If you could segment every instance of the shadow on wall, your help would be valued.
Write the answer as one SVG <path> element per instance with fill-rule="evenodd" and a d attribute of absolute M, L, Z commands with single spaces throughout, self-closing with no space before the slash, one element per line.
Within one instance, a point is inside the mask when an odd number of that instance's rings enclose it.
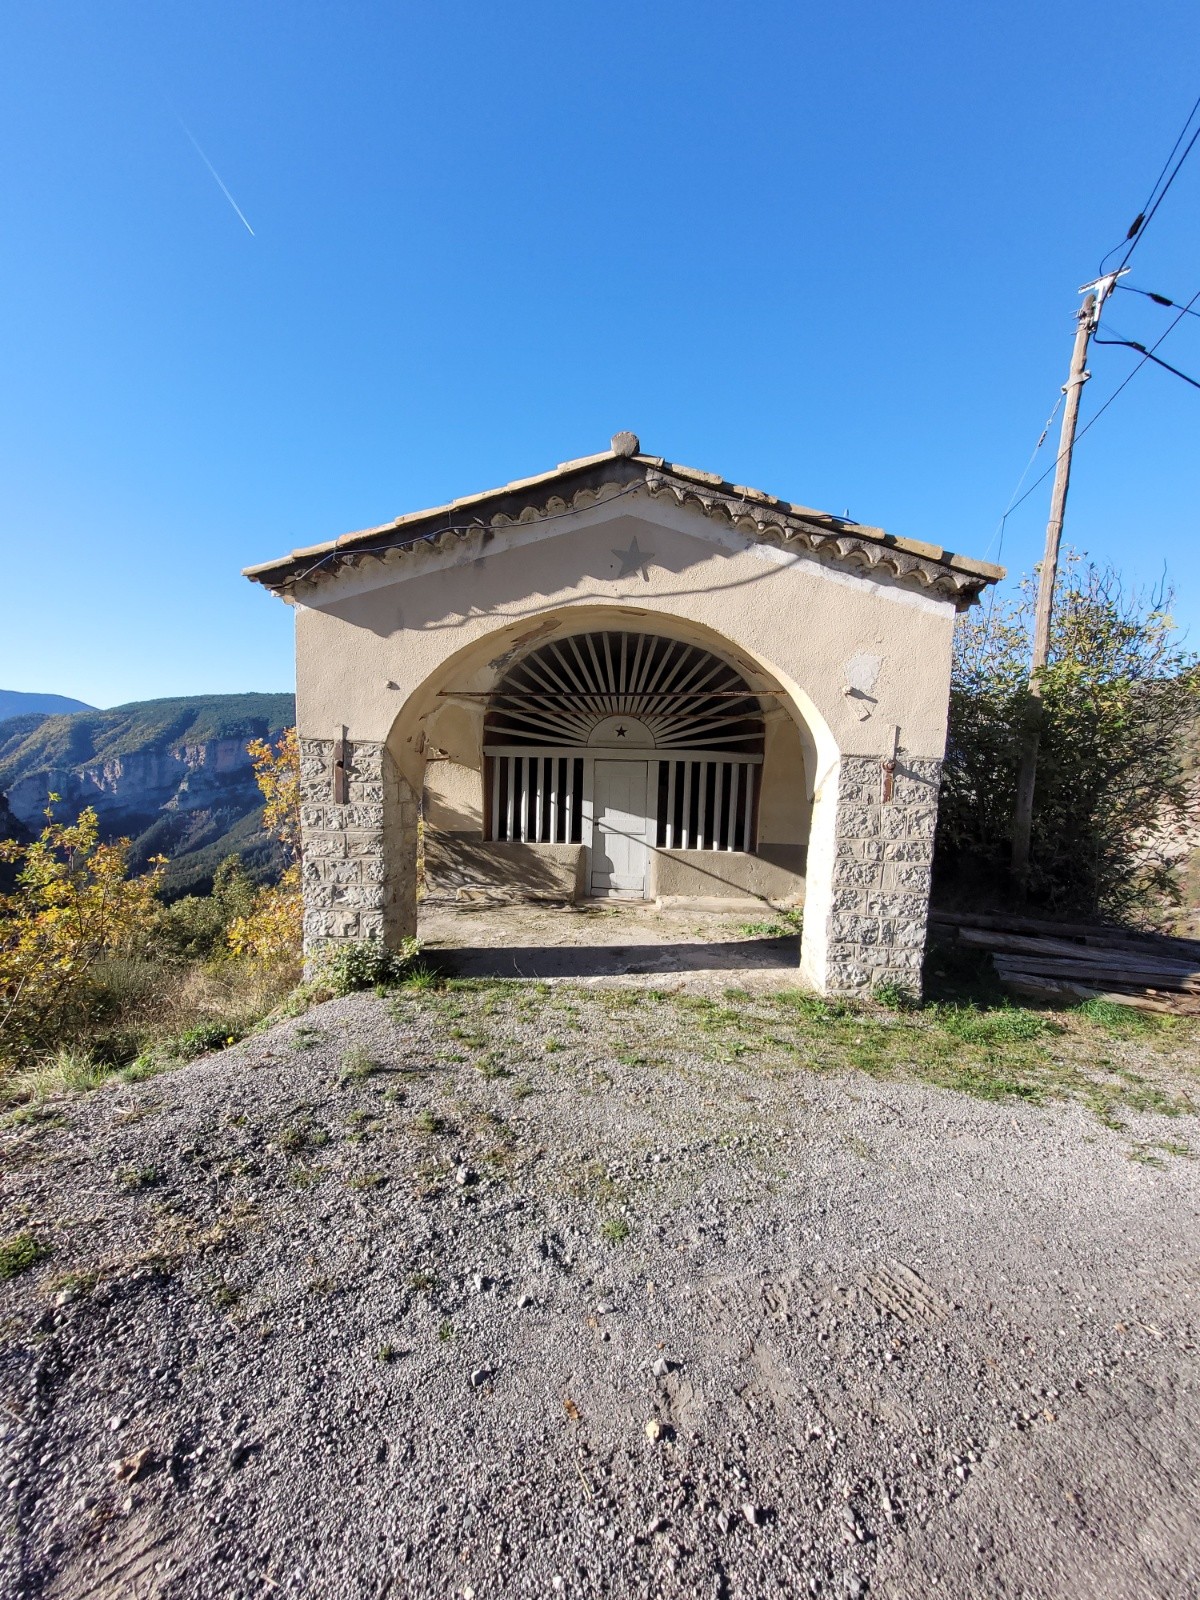
<path fill-rule="evenodd" d="M 427 830 L 425 836 L 425 875 L 427 899 L 455 899 L 464 891 L 535 901 L 572 902 L 582 893 L 582 846 L 574 844 L 532 846 L 520 843 L 486 842 L 470 836 Z"/>
<path fill-rule="evenodd" d="M 614 946 L 521 946 L 471 947 L 435 952 L 439 965 L 456 976 L 540 979 L 613 977 L 718 970 L 737 972 L 776 970 L 796 974 L 799 958 L 799 936 L 772 939 L 756 939 L 733 942 L 691 943 Z"/>

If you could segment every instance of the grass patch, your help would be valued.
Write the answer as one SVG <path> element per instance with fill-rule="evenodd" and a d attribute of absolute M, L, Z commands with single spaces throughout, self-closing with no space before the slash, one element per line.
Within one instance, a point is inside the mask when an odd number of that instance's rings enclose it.
<path fill-rule="evenodd" d="M 431 1136 L 443 1135 L 452 1131 L 448 1122 L 428 1108 L 424 1108 L 414 1117 L 412 1126 L 415 1132 L 422 1135 Z"/>
<path fill-rule="evenodd" d="M 983 1010 L 974 1006 L 945 1006 L 932 1009 L 934 1019 L 940 1027 L 957 1039 L 970 1043 L 986 1045 L 1008 1044 L 1039 1039 L 1049 1030 L 1050 1024 L 1044 1015 L 1022 1008 L 1003 1006 L 997 1009 Z"/>
<path fill-rule="evenodd" d="M 342 1068 L 338 1082 L 343 1086 L 364 1081 L 385 1070 L 377 1061 L 361 1048 L 355 1047 L 345 1053 L 342 1058 Z"/>
<path fill-rule="evenodd" d="M 32 1268 L 49 1254 L 49 1249 L 32 1234 L 26 1232 L 11 1237 L 0 1243 L 0 1281 L 7 1281 Z"/>
<path fill-rule="evenodd" d="M 118 1173 L 118 1180 L 126 1190 L 135 1191 L 153 1187 L 161 1183 L 164 1176 L 157 1167 L 150 1165 L 138 1168 L 130 1166 L 122 1167 Z"/>
<path fill-rule="evenodd" d="M 327 1174 L 324 1166 L 296 1163 L 288 1170 L 287 1179 L 289 1187 L 299 1191 L 306 1191 L 317 1186 Z"/>
<path fill-rule="evenodd" d="M 315 1125 L 306 1119 L 302 1119 L 283 1128 L 277 1136 L 275 1141 L 278 1147 L 285 1155 L 292 1156 L 311 1150 L 322 1148 L 329 1143 L 329 1134 L 325 1129 Z"/>
<path fill-rule="evenodd" d="M 600 1231 L 603 1238 L 610 1246 L 617 1246 L 627 1241 L 631 1232 L 630 1225 L 626 1219 L 618 1216 L 607 1219 L 602 1223 Z"/>
<path fill-rule="evenodd" d="M 1075 1013 L 1112 1038 L 1125 1040 L 1134 1039 L 1162 1031 L 1163 1025 L 1167 1019 L 1104 999 L 1095 998 L 1082 1003 Z"/>
<path fill-rule="evenodd" d="M 487 1080 L 494 1080 L 507 1078 L 511 1076 L 511 1070 L 498 1058 L 494 1052 L 489 1052 L 481 1057 L 475 1064 L 482 1077 Z"/>
<path fill-rule="evenodd" d="M 377 1171 L 368 1171 L 357 1175 L 347 1180 L 347 1187 L 355 1191 L 368 1192 L 383 1187 L 387 1182 L 387 1174 Z"/>

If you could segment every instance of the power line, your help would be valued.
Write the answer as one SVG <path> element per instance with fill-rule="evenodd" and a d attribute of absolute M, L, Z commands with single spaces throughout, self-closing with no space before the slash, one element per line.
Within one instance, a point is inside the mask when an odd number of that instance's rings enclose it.
<path fill-rule="evenodd" d="M 1185 306 L 1178 308 L 1178 314 L 1165 331 L 1148 350 L 1144 351 L 1140 360 L 1078 434 L 1080 439 L 1090 430 L 1147 361 L 1156 359 L 1153 354 L 1200 298 L 1200 289 Z M 1008 516 L 1023 503 L 1056 468 L 1062 452 L 1048 468 L 1009 509 Z"/>
<path fill-rule="evenodd" d="M 1119 266 L 1125 267 L 1158 208 L 1161 204 L 1200 135 L 1199 125 L 1160 191 L 1159 187 L 1200 106 L 1199 96 L 1191 109 L 1142 209 L 1132 222 L 1122 243 L 1129 244 Z M 1101 261 L 1100 272 L 1104 272 L 1105 262 L 1122 247 L 1118 245 L 1108 252 Z"/>
<path fill-rule="evenodd" d="M 997 562 L 1002 552 L 1006 522 L 1016 502 L 1016 498 L 1032 465 L 1046 438 L 1065 397 L 1065 390 L 1060 393 L 1023 470 L 1010 495 L 1008 505 L 1002 515 L 984 552 L 986 558 L 994 541 L 999 540 L 997 547 Z M 991 598 L 994 600 L 994 590 Z"/>
<path fill-rule="evenodd" d="M 1178 303 L 1166 296 L 1159 293 L 1146 290 L 1123 284 L 1118 284 L 1114 286 L 1125 292 L 1131 292 L 1149 299 L 1159 306 L 1178 309 Z M 1200 318 L 1200 312 L 1186 308 L 1188 314 Z"/>
<path fill-rule="evenodd" d="M 1159 366 L 1179 377 L 1194 387 L 1200 389 L 1200 382 L 1155 355 L 1140 342 L 1121 338 L 1109 340 L 1097 336 L 1092 340 L 1095 344 L 1115 346 L 1132 349 L 1141 353 L 1144 358 L 1152 361 Z"/>

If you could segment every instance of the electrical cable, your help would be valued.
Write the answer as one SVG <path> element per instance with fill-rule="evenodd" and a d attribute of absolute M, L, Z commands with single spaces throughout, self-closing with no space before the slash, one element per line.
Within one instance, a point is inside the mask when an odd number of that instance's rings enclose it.
<path fill-rule="evenodd" d="M 1173 146 L 1151 190 L 1145 205 L 1132 222 L 1122 243 L 1129 244 L 1118 270 L 1124 268 L 1195 144 L 1200 136 L 1199 125 L 1160 192 L 1159 186 L 1200 107 L 1200 96 L 1193 105 Z M 1104 272 L 1106 262 L 1122 247 L 1120 243 L 1103 257 L 1100 266 L 1100 274 Z"/>
<path fill-rule="evenodd" d="M 1142 354 L 1144 358 L 1152 361 L 1200 390 L 1200 382 L 1155 355 L 1140 342 L 1121 338 L 1110 340 L 1094 336 L 1093 343 L 1097 344 L 1129 348 Z"/>
<path fill-rule="evenodd" d="M 1017 496 L 1034 461 L 1046 438 L 1065 397 L 1065 388 L 1060 393 L 1023 470 L 1011 493 L 1008 505 L 1001 517 L 984 551 L 984 559 L 988 557 L 992 544 L 998 537 L 997 562 L 1002 552 L 1006 522 Z"/>
<path fill-rule="evenodd" d="M 1156 304 L 1163 307 L 1179 309 L 1178 303 L 1166 296 L 1159 293 L 1145 290 L 1121 283 L 1116 283 L 1114 287 L 1125 292 L 1131 292 L 1152 300 Z M 1200 318 L 1200 312 L 1189 308 L 1184 308 L 1188 314 Z"/>
<path fill-rule="evenodd" d="M 1185 306 L 1178 308 L 1178 314 L 1167 329 L 1150 348 L 1143 353 L 1141 359 L 1078 433 L 1076 437 L 1076 443 L 1090 430 L 1147 361 L 1156 359 L 1153 354 L 1200 298 L 1200 289 Z M 1049 467 L 1009 509 L 1009 514 L 1022 504 L 1056 468 L 1065 451 L 1060 451 Z"/>

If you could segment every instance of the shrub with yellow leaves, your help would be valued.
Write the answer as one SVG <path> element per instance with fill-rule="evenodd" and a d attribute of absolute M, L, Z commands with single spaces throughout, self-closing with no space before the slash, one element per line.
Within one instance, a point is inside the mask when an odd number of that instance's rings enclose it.
<path fill-rule="evenodd" d="M 280 969 L 300 966 L 303 934 L 303 907 L 300 870 L 300 770 L 298 737 L 295 727 L 284 730 L 275 743 L 255 739 L 248 745 L 258 785 L 264 797 L 263 826 L 279 840 L 288 863 L 278 884 L 259 890 L 248 912 L 230 922 L 226 936 L 231 951 L 260 965 Z"/>
<path fill-rule="evenodd" d="M 137 951 L 145 943 L 166 858 L 154 858 L 147 873 L 133 879 L 128 876 L 129 841 L 101 842 L 95 809 L 87 808 L 72 825 L 54 821 L 49 810 L 41 834 L 30 843 L 0 842 L 0 859 L 17 865 L 15 892 L 0 896 L 0 1061 L 13 1061 L 50 1048 L 70 1033 L 90 1004 L 92 971 L 103 958 Z"/>

